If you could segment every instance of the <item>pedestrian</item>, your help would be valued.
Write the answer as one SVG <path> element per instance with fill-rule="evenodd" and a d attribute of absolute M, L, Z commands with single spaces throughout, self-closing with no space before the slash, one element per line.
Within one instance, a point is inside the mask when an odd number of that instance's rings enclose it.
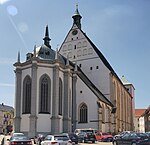
<path fill-rule="evenodd" d="M 1 145 L 5 145 L 5 138 L 4 136 L 1 142 Z"/>

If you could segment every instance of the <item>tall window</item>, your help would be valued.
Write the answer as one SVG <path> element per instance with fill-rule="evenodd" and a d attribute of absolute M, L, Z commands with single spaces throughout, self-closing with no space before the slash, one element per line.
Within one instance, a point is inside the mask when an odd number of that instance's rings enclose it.
<path fill-rule="evenodd" d="M 82 103 L 79 108 L 79 122 L 82 123 L 87 123 L 88 121 L 88 109 L 86 104 L 84 103 Z"/>
<path fill-rule="evenodd" d="M 39 88 L 40 93 L 38 94 L 40 94 L 39 109 L 39 113 L 50 113 L 51 95 L 50 96 L 51 88 L 50 90 L 51 86 L 50 79 L 48 76 L 48 75 L 45 74 L 41 77 L 40 82 L 40 90 Z"/>
<path fill-rule="evenodd" d="M 59 77 L 59 115 L 62 115 L 62 81 Z"/>
<path fill-rule="evenodd" d="M 26 114 L 31 113 L 31 78 L 28 76 L 26 76 L 23 83 L 23 98 L 22 105 L 23 109 L 22 107 L 22 113 Z"/>

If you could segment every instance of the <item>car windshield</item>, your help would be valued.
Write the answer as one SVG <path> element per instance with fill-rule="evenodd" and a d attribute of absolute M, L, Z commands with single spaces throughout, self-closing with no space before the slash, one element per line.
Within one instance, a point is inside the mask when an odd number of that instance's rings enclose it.
<path fill-rule="evenodd" d="M 44 140 L 51 140 L 52 138 L 52 136 L 51 135 L 47 135 Z"/>
<path fill-rule="evenodd" d="M 137 133 L 137 136 L 142 137 L 146 137 L 148 136 L 144 133 Z"/>
<path fill-rule="evenodd" d="M 91 133 L 95 132 L 92 130 L 82 130 L 82 132 Z"/>

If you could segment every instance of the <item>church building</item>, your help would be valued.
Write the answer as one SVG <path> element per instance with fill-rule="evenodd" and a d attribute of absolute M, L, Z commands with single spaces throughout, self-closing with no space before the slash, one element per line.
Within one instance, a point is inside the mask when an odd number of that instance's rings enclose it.
<path fill-rule="evenodd" d="M 16 79 L 15 110 L 14 126 L 15 132 L 22 132 L 31 137 L 33 137 L 39 133 L 47 133 L 56 134 L 64 132 L 72 132 L 77 128 L 93 128 L 100 131 L 113 133 L 116 132 L 116 123 L 120 124 L 121 122 L 116 121 L 117 104 L 113 95 L 112 78 L 116 78 L 122 86 L 122 90 L 126 92 L 128 98 L 126 106 L 124 106 L 126 113 L 132 115 L 122 123 L 128 124 L 125 129 L 130 129 L 133 124 L 132 119 L 133 114 L 132 107 L 127 110 L 128 103 L 132 104 L 132 95 L 127 90 L 113 69 L 103 55 L 81 29 L 81 16 L 79 13 L 77 6 L 75 13 L 72 17 L 73 19 L 73 24 L 60 48 L 55 50 L 51 47 L 48 26 L 46 26 L 44 40 L 43 44 L 40 46 L 34 46 L 33 50 L 26 55 L 26 61 L 22 62 L 20 60 L 20 53 L 18 53 L 18 58 L 16 63 L 14 64 L 15 68 Z M 126 119 L 124 115 L 123 119 Z"/>

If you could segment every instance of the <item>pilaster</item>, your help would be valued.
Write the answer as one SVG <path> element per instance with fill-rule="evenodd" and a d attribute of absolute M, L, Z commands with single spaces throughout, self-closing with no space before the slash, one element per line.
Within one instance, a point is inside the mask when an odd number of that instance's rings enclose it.
<path fill-rule="evenodd" d="M 15 99 L 15 112 L 14 123 L 14 128 L 15 126 L 14 130 L 17 132 L 20 132 L 21 116 L 21 109 L 22 111 L 21 106 L 21 86 L 22 74 L 22 70 L 18 68 L 17 67 L 15 72 L 16 74 L 16 84 Z"/>
<path fill-rule="evenodd" d="M 63 84 L 64 88 L 64 104 L 63 108 L 64 106 L 63 111 L 63 132 L 71 132 L 71 119 L 69 119 L 69 110 L 72 109 L 68 107 L 70 106 L 72 106 L 72 102 L 70 102 L 69 103 L 69 98 L 71 98 L 71 96 L 68 96 L 72 94 L 69 94 L 70 88 L 70 81 L 69 76 L 70 78 L 70 73 L 69 72 L 65 72 L 64 75 L 64 86 Z M 71 105 L 69 104 L 71 103 Z"/>
<path fill-rule="evenodd" d="M 77 116 L 76 117 L 77 109 L 76 103 L 77 105 L 76 96 L 76 90 L 77 76 L 76 74 L 73 74 L 72 79 L 72 103 L 73 101 L 72 106 L 72 130 L 73 132 L 76 128 Z"/>
<path fill-rule="evenodd" d="M 53 89 L 52 104 L 53 104 L 52 106 L 52 110 L 51 125 L 51 130 L 52 134 L 55 134 L 60 133 L 60 118 L 58 112 L 58 110 L 59 106 L 58 108 L 59 102 L 59 67 L 57 64 L 53 69 Z"/>
<path fill-rule="evenodd" d="M 98 112 L 99 113 L 98 116 L 99 120 L 98 118 L 99 121 L 98 126 L 98 130 L 101 131 L 102 131 L 102 108 L 100 106 Z"/>
<path fill-rule="evenodd" d="M 36 135 L 37 127 L 37 119 L 36 112 L 37 96 L 37 65 L 38 64 L 34 63 L 32 65 L 32 84 L 31 89 L 32 87 L 31 98 L 31 105 L 32 103 L 31 108 L 31 114 L 29 118 L 30 120 L 29 136 L 32 137 L 34 137 Z"/>

